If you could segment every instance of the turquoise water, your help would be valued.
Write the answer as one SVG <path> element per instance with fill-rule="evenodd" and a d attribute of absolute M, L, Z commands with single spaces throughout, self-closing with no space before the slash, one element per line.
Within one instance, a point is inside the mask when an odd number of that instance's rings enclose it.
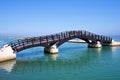
<path fill-rule="evenodd" d="M 46 54 L 44 54 L 43 49 L 43 47 L 38 47 L 25 50 L 21 52 L 17 53 L 17 58 L 18 59 L 0 63 L 0 80 L 120 80 L 120 47 L 108 47 L 108 46 L 97 49 L 95 48 L 87 48 L 87 44 L 69 43 L 64 43 L 63 45 L 59 47 L 59 53 L 54 55 Z M 14 39 L 2 38 L 0 40 L 0 46 L 5 43 L 10 41 Z M 120 41 L 120 40 L 119 36 L 114 36 L 114 38 Z"/>

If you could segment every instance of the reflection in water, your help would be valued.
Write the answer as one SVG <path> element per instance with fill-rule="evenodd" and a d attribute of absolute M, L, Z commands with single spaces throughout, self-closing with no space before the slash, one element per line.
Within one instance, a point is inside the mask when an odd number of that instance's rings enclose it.
<path fill-rule="evenodd" d="M 44 71 L 48 72 L 54 70 L 68 70 L 66 69 L 71 70 L 81 70 L 81 68 L 87 65 L 91 64 L 91 62 L 94 62 L 93 64 L 95 64 L 94 59 L 95 60 L 97 61 L 96 59 L 100 56 L 102 56 L 98 54 L 101 54 L 102 50 L 101 48 L 87 48 L 89 49 L 82 50 L 79 52 L 72 53 L 72 52 L 67 54 L 65 53 L 60 53 L 58 57 L 58 54 L 44 54 L 44 56 L 43 56 L 38 59 L 34 61 L 32 60 L 31 62 L 30 60 L 26 61 L 22 60 L 23 61 L 19 60 L 18 60 L 15 67 L 14 66 L 14 71 L 12 72 L 16 71 L 19 72 L 23 71 L 21 72 L 39 72 Z M 111 51 L 110 48 L 103 48 L 105 52 L 110 51 Z M 67 55 L 64 55 L 65 54 Z"/>
<path fill-rule="evenodd" d="M 88 52 L 93 53 L 97 53 L 99 56 L 102 52 L 102 48 L 88 48 Z"/>
<path fill-rule="evenodd" d="M 50 54 L 46 53 L 48 54 L 45 53 L 43 57 L 41 57 L 41 59 L 45 58 L 47 60 L 56 61 L 58 57 L 59 53 L 57 54 Z"/>
<path fill-rule="evenodd" d="M 11 60 L 9 61 L 1 62 L 0 65 L 0 69 L 3 69 L 8 72 L 11 72 L 14 67 L 15 63 L 16 65 L 16 60 Z"/>
<path fill-rule="evenodd" d="M 58 54 L 50 54 L 50 58 L 54 61 L 56 61 L 58 57 Z"/>
<path fill-rule="evenodd" d="M 96 48 L 97 53 L 101 53 L 101 49 L 103 48 Z"/>
<path fill-rule="evenodd" d="M 87 48 L 87 46 L 85 45 L 80 44 L 76 43 L 68 43 L 64 44 L 60 47 L 59 48 L 60 52 L 59 53 L 54 55 L 48 54 L 44 54 L 44 52 L 43 48 L 36 48 L 28 50 L 22 52 L 17 54 L 17 60 L 9 61 L 0 63 L 0 80 L 34 80 L 32 79 L 37 80 L 89 80 L 120 80 L 120 68 L 119 70 L 120 64 L 120 47 L 111 47 L 105 46 L 101 48 Z"/>
<path fill-rule="evenodd" d="M 0 67 L 1 69 L 5 69 L 7 72 L 11 72 L 12 71 L 13 73 L 20 72 L 20 73 L 27 72 L 25 73 L 30 72 L 39 72 L 43 71 L 48 72 L 53 71 L 64 70 L 62 71 L 67 70 L 71 70 L 75 71 L 83 69 L 81 68 L 88 65 L 91 67 L 88 67 L 89 70 L 93 70 L 92 69 L 91 65 L 92 66 L 96 63 L 95 60 L 97 61 L 97 58 L 102 55 L 101 53 L 109 51 L 110 52 L 112 51 L 110 47 L 106 47 L 108 48 L 90 48 L 82 50 L 80 50 L 76 52 L 72 51 L 68 53 L 67 53 L 63 51 L 63 53 L 53 54 L 43 54 L 45 55 L 38 58 L 39 59 L 31 60 L 28 58 L 28 60 L 25 59 L 25 60 L 18 59 L 16 63 L 16 60 L 7 61 L 7 62 L 0 63 Z M 13 68 L 14 66 L 14 70 Z"/>
<path fill-rule="evenodd" d="M 112 46 L 114 47 L 111 47 L 112 56 L 114 60 L 118 59 L 116 57 L 116 54 L 117 56 L 120 52 L 118 52 L 116 51 L 120 50 L 120 47 L 116 46 Z"/>
<path fill-rule="evenodd" d="M 118 47 L 111 47 L 111 48 L 112 53 L 116 53 L 115 52 Z"/>
<path fill-rule="evenodd" d="M 96 53 L 99 57 L 101 55 L 102 49 L 103 48 L 88 48 L 88 52 L 92 53 Z"/>

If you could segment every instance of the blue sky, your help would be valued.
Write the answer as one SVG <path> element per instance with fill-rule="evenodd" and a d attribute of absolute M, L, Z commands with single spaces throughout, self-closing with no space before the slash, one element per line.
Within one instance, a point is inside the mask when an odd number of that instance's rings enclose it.
<path fill-rule="evenodd" d="M 63 31 L 76 30 L 86 30 L 95 33 L 104 35 L 119 35 L 120 33 L 120 0 L 0 0 L 0 33 L 5 34 L 10 34 L 29 35 L 38 35 L 36 36 L 42 35 L 55 33 Z"/>

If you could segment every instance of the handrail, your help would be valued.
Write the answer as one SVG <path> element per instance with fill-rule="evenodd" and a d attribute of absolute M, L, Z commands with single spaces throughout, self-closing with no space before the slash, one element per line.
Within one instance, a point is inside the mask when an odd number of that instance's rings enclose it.
<path fill-rule="evenodd" d="M 25 47 L 27 45 L 31 44 L 31 45 L 44 43 L 48 43 L 58 41 L 67 39 L 71 39 L 73 37 L 79 38 L 86 39 L 94 41 L 100 41 L 102 43 L 111 43 L 112 42 L 112 38 L 106 36 L 100 35 L 95 34 L 87 31 L 81 30 L 77 30 L 75 31 L 67 31 L 55 34 L 47 35 L 46 36 L 32 37 L 21 39 L 16 40 L 9 43 L 7 44 L 10 46 L 14 49 L 15 49 L 21 46 Z"/>

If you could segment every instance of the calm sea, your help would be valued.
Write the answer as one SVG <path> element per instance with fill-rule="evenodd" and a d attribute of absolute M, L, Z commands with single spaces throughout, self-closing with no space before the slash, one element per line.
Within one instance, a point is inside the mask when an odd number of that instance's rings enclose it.
<path fill-rule="evenodd" d="M 0 80 L 120 80 L 120 47 L 110 47 L 108 46 L 97 49 L 95 48 L 87 48 L 87 44 L 74 43 L 70 43 L 66 42 L 61 46 L 59 48 L 59 53 L 57 54 L 52 55 L 50 54 L 44 54 L 43 49 L 45 48 L 41 47 L 38 47 L 25 50 L 18 53 L 17 52 L 17 56 L 16 60 L 13 60 L 5 62 L 0 63 Z M 11 38 L 0 38 L 0 47 L 4 44 L 15 39 Z M 120 36 L 113 36 L 113 38 L 120 41 Z"/>

